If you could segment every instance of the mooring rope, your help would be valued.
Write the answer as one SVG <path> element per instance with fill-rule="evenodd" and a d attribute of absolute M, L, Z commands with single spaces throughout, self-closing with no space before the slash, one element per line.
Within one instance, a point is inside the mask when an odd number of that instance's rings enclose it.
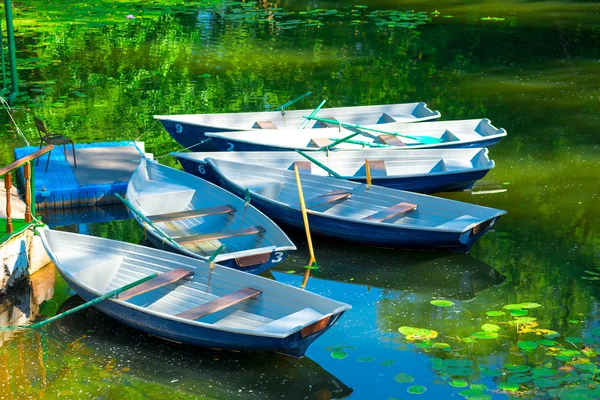
<path fill-rule="evenodd" d="M 3 105 L 6 110 L 16 129 L 18 135 L 22 138 L 26 145 L 26 146 L 30 146 L 30 144 L 25 136 L 20 129 L 13 117 L 11 113 L 12 109 L 6 100 L 1 96 L 0 97 L 0 101 Z"/>

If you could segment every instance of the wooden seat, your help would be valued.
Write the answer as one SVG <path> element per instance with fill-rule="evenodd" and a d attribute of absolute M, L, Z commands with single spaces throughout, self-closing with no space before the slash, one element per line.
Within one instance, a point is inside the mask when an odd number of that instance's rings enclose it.
<path fill-rule="evenodd" d="M 335 124 L 327 122 L 319 121 L 318 121 L 313 125 L 313 129 L 316 128 L 322 128 L 339 127 L 339 124 Z M 329 118 L 325 117 L 324 118 L 324 119 L 328 119 L 330 120 L 337 121 L 337 119 L 332 117 Z"/>
<path fill-rule="evenodd" d="M 382 134 L 378 136 L 378 141 L 385 144 L 392 146 L 406 146 L 406 144 L 396 136 L 391 134 Z"/>
<path fill-rule="evenodd" d="M 279 129 L 270 121 L 256 121 L 252 128 L 255 129 Z"/>
<path fill-rule="evenodd" d="M 312 208 L 329 203 L 344 199 L 351 197 L 351 193 L 340 190 L 335 190 L 315 197 L 306 201 L 306 208 Z"/>
<path fill-rule="evenodd" d="M 292 166 L 292 171 L 294 166 L 297 166 L 299 172 L 301 173 L 305 173 L 310 174 L 312 171 L 312 162 L 308 161 L 295 161 Z"/>
<path fill-rule="evenodd" d="M 151 215 L 147 218 L 153 222 L 161 222 L 178 220 L 191 218 L 198 217 L 222 214 L 232 213 L 236 211 L 236 209 L 228 205 L 220 206 L 202 209 L 188 210 L 170 213 Z"/>
<path fill-rule="evenodd" d="M 311 147 L 322 148 L 332 143 L 331 139 L 325 138 L 311 138 L 311 139 L 308 144 L 307 147 Z"/>
<path fill-rule="evenodd" d="M 66 160 L 67 156 L 66 145 L 70 143 L 72 147 L 74 166 L 76 169 L 76 160 L 74 142 L 69 138 L 65 136 L 61 135 L 50 135 L 47 130 L 43 121 L 35 117 L 34 116 L 34 120 L 40 139 L 40 150 L 44 142 L 48 144 L 58 146 L 62 145 Z M 45 170 L 46 172 L 48 169 L 49 163 L 51 155 L 51 150 L 48 154 Z M 37 166 L 39 163 L 39 157 L 36 162 Z"/>
<path fill-rule="evenodd" d="M 178 281 L 191 276 L 195 273 L 184 269 L 178 268 L 162 274 L 122 293 L 118 295 L 118 300 L 126 300 L 138 295 L 142 294 Z"/>
<path fill-rule="evenodd" d="M 218 232 L 203 234 L 198 234 L 189 236 L 179 237 L 174 238 L 174 241 L 179 244 L 185 244 L 201 242 L 222 239 L 240 236 L 264 233 L 266 230 L 259 226 L 255 226 L 251 227 L 235 230 Z"/>
<path fill-rule="evenodd" d="M 258 296 L 262 292 L 251 288 L 244 288 L 201 305 L 175 315 L 178 317 L 192 320 L 196 320 L 202 317 L 232 306 L 244 301 Z"/>
<path fill-rule="evenodd" d="M 369 160 L 368 159 L 371 176 L 387 176 L 387 173 L 385 160 Z"/>
<path fill-rule="evenodd" d="M 386 220 L 390 219 L 399 215 L 416 209 L 417 205 L 405 202 L 401 202 L 384 210 L 378 212 L 370 216 L 363 218 L 363 220 L 368 221 L 375 221 L 382 222 Z"/>

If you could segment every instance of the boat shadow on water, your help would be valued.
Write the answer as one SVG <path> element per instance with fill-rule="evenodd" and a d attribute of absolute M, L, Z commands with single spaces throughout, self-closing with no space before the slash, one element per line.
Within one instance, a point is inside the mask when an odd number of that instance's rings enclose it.
<path fill-rule="evenodd" d="M 319 269 L 310 273 L 313 277 L 400 291 L 405 291 L 432 297 L 436 296 L 461 300 L 470 300 L 475 298 L 476 294 L 494 286 L 504 284 L 506 277 L 487 264 L 467 254 L 461 254 L 435 250 L 417 251 L 405 251 L 365 246 L 348 246 L 336 240 L 319 237 L 314 243 L 316 257 L 320 265 Z M 289 235 L 299 249 L 282 265 L 275 270 L 295 268 L 309 258 L 305 237 L 298 233 Z"/>
<path fill-rule="evenodd" d="M 293 392 L 295 398 L 326 399 L 346 398 L 354 391 L 310 358 L 297 359 L 266 353 L 243 353 L 202 349 L 168 341 L 142 333 L 117 322 L 92 307 L 71 317 L 59 320 L 47 328 L 47 334 L 55 340 L 84 353 L 92 359 L 105 360 L 110 359 L 139 379 L 177 388 L 184 393 L 219 398 L 282 398 Z M 79 296 L 74 296 L 65 302 L 57 312 L 63 312 L 84 303 Z"/>

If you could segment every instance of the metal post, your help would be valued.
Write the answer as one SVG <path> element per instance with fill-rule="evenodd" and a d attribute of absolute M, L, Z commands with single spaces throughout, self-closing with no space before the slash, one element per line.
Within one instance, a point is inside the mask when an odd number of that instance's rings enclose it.
<path fill-rule="evenodd" d="M 9 234 L 13 232 L 13 225 L 11 215 L 11 195 L 12 179 L 10 171 L 4 177 L 4 184 L 6 192 L 6 233 Z"/>
<path fill-rule="evenodd" d="M 11 0 L 4 0 L 6 21 L 7 29 L 7 36 L 9 56 L 11 77 L 11 93 L 9 97 L 9 104 L 13 104 L 16 97 L 18 93 L 18 79 L 17 74 L 16 51 L 14 36 L 13 22 L 12 5 Z"/>
<path fill-rule="evenodd" d="M 0 22 L 0 45 L 1 63 L 2 75 L 3 89 L 6 89 L 7 85 L 6 77 L 5 58 L 4 47 L 4 43 L 1 24 L 1 19 Z"/>

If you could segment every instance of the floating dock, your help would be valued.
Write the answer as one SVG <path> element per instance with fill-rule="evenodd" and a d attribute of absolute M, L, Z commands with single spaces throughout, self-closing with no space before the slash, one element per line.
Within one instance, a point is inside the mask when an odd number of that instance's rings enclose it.
<path fill-rule="evenodd" d="M 66 157 L 62 146 L 55 147 L 51 153 L 48 168 L 45 172 L 47 156 L 42 156 L 38 164 L 34 166 L 35 201 L 37 209 L 60 209 L 73 207 L 115 203 L 119 202 L 115 194 L 124 196 L 130 177 L 138 165 L 141 157 L 140 151 L 144 153 L 144 144 L 140 142 L 122 141 L 120 142 L 103 142 L 87 144 L 75 144 L 75 153 L 77 166 L 74 165 L 72 149 L 69 144 L 66 149 Z M 14 149 L 15 160 L 21 158 L 39 149 L 31 146 Z M 17 174 L 21 187 L 25 187 L 22 167 Z"/>

